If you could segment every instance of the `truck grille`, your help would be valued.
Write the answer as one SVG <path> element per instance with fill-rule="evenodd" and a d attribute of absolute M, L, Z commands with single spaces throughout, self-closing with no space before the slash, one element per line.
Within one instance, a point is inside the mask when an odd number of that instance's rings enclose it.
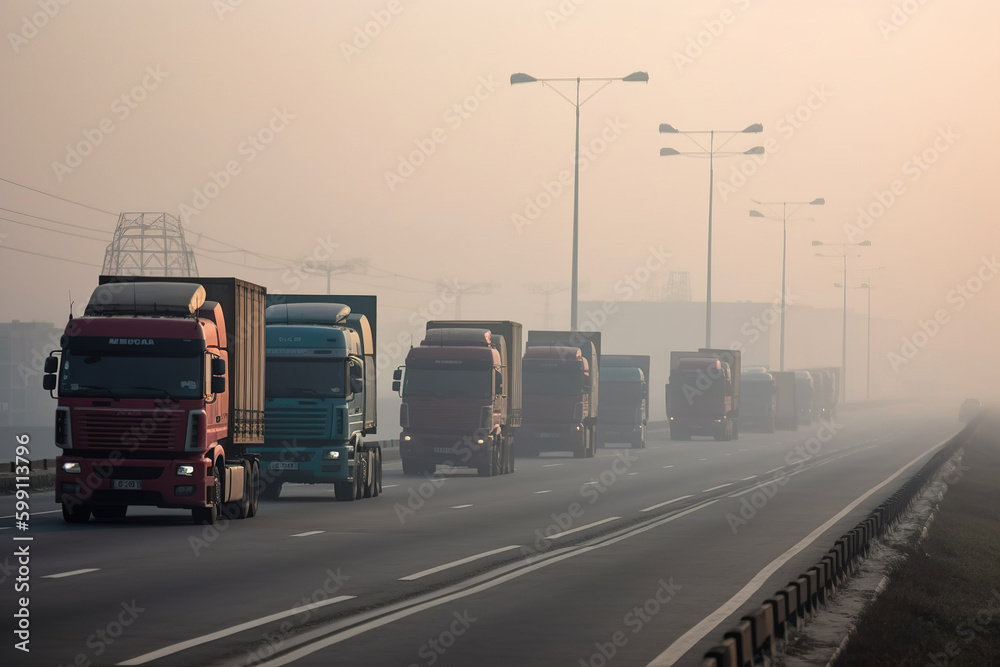
<path fill-rule="evenodd" d="M 329 438 L 329 412 L 324 409 L 309 409 L 267 408 L 265 418 L 265 437 L 269 440 L 273 439 L 306 438 Z"/>
<path fill-rule="evenodd" d="M 158 479 L 163 471 L 161 468 L 155 467 L 117 466 L 95 466 L 94 471 L 99 478 L 106 479 L 118 479 L 147 480 Z"/>
<path fill-rule="evenodd" d="M 73 440 L 75 448 L 112 449 L 126 448 L 132 451 L 166 450 L 183 448 L 186 411 L 149 410 L 126 414 L 119 414 L 106 410 L 93 410 L 77 409 L 73 414 L 75 430 Z"/>

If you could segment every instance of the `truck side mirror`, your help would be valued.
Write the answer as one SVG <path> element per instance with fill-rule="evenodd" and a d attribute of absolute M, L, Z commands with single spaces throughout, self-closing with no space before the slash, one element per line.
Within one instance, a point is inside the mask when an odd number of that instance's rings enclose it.
<path fill-rule="evenodd" d="M 224 359 L 217 357 L 213 357 L 211 360 L 211 372 L 213 376 L 224 376 L 226 373 L 226 363 Z M 214 382 L 213 385 L 213 392 L 217 393 L 214 387 Z M 224 391 L 224 387 L 223 389 L 218 391 Z"/>
<path fill-rule="evenodd" d="M 400 380 L 397 379 L 392 381 L 392 391 L 398 393 L 400 390 L 401 384 Z"/>
<path fill-rule="evenodd" d="M 363 369 L 359 362 L 353 361 L 350 364 L 350 377 L 353 379 L 361 379 L 363 376 Z"/>
<path fill-rule="evenodd" d="M 226 390 L 226 377 L 219 375 L 214 375 L 211 379 L 211 392 L 214 394 L 224 393 Z"/>
<path fill-rule="evenodd" d="M 364 382 L 362 378 L 358 377 L 351 377 L 350 383 L 351 389 L 353 393 L 359 393 L 363 391 L 364 387 Z"/>
<path fill-rule="evenodd" d="M 51 391 L 55 390 L 57 383 L 57 376 L 53 373 L 46 373 L 43 377 L 42 385 L 44 390 L 52 392 Z"/>
<path fill-rule="evenodd" d="M 502 394 L 503 386 L 503 378 L 501 374 L 495 372 L 495 382 L 494 393 L 498 395 Z"/>
<path fill-rule="evenodd" d="M 592 382 L 591 377 L 588 375 L 583 377 L 583 392 L 587 392 L 591 391 L 592 386 Z"/>
<path fill-rule="evenodd" d="M 57 357 L 53 356 L 48 356 L 44 361 L 44 373 L 49 374 L 55 373 L 58 371 L 58 367 L 59 361 Z"/>
<path fill-rule="evenodd" d="M 393 377 L 392 375 L 394 381 L 398 381 L 402 379 L 402 370 L 401 368 L 397 368 L 393 373 Z"/>

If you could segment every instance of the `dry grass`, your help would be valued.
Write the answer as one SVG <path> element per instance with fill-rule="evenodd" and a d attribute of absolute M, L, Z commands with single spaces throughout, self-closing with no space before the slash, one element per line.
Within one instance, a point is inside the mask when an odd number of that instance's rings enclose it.
<path fill-rule="evenodd" d="M 836 663 L 836 667 L 861 666 L 890 666 L 1000 665 L 1000 436 L 1000 415 L 994 414 L 988 417 L 964 447 L 963 466 L 969 468 L 949 487 L 925 541 L 908 549 L 907 557 L 890 574 L 890 584 L 882 595 L 862 613 L 847 649 Z"/>

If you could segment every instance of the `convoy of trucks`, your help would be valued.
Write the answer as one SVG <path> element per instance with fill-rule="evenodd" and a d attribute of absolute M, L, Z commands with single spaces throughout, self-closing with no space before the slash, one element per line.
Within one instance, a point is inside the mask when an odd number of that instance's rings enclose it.
<path fill-rule="evenodd" d="M 519 451 L 526 456 L 538 456 L 541 452 L 570 451 L 575 458 L 594 457 L 597 445 L 597 424 L 599 405 L 600 359 L 601 337 L 600 332 L 529 331 L 523 362 L 524 380 L 524 417 L 519 436 Z"/>
<path fill-rule="evenodd" d="M 738 439 L 739 433 L 741 354 L 738 350 L 700 348 L 696 351 L 671 351 L 670 372 L 666 389 L 666 405 L 672 440 L 689 440 L 692 435 L 712 436 L 719 441 Z"/>
<path fill-rule="evenodd" d="M 649 383 L 650 357 L 646 355 L 614 355 L 600 355 L 602 394 L 601 418 L 597 430 L 599 447 L 614 443 L 628 443 L 634 448 L 645 448 L 649 403 Z"/>
<path fill-rule="evenodd" d="M 64 453 L 57 458 L 55 499 L 68 523 L 125 516 L 129 505 L 190 509 L 194 522 L 213 524 L 223 509 L 230 518 L 248 518 L 257 514 L 259 461 L 247 448 L 264 442 L 264 287 L 233 278 L 153 278 L 101 276 L 82 317 L 68 321 L 59 349 L 45 360 L 43 387 L 51 392 L 58 388 L 55 441 Z"/>
<path fill-rule="evenodd" d="M 400 453 L 404 475 L 433 474 L 438 465 L 476 468 L 480 477 L 513 473 L 515 440 L 520 444 L 521 410 L 522 326 L 513 321 L 450 320 L 427 322 L 424 341 L 408 351 L 404 366 L 393 372 L 393 390 L 401 393 L 400 422 Z"/>
<path fill-rule="evenodd" d="M 377 433 L 375 348 L 377 300 L 375 296 L 292 295 L 271 294 L 267 296 L 266 327 L 265 443 L 249 450 L 262 458 L 261 496 L 270 500 L 279 496 L 283 483 L 333 483 L 336 500 L 345 501 L 379 496 L 382 484 L 382 453 L 379 445 L 366 442 L 365 437 Z"/>

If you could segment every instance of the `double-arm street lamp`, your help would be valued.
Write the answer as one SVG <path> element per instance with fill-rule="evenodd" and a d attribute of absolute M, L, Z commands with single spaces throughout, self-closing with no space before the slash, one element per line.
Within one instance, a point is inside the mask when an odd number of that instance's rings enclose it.
<path fill-rule="evenodd" d="M 785 349 L 786 281 L 786 265 L 787 233 L 788 205 L 793 207 L 791 214 L 793 215 L 804 205 L 824 205 L 826 201 L 822 198 L 817 198 L 811 201 L 793 202 L 786 201 L 766 202 L 751 200 L 757 205 L 769 208 L 780 204 L 782 208 L 780 219 L 775 215 L 767 215 L 755 209 L 749 210 L 749 216 L 775 220 L 781 220 L 783 236 L 782 253 L 781 282 L 780 330 L 779 347 L 779 371 L 785 371 L 784 354 Z M 811 219 L 800 219 L 803 221 Z"/>
<path fill-rule="evenodd" d="M 841 399 L 846 402 L 846 382 L 847 320 L 847 257 L 860 257 L 860 254 L 850 254 L 847 248 L 856 247 L 871 247 L 871 242 L 867 240 L 859 243 L 826 243 L 819 241 L 813 241 L 812 246 L 827 246 L 841 249 L 835 255 L 816 253 L 819 257 L 843 257 L 843 321 L 842 344 L 841 385 Z"/>
<path fill-rule="evenodd" d="M 638 71 L 621 78 L 550 78 L 542 79 L 523 73 L 512 74 L 510 78 L 511 85 L 537 82 L 547 86 L 575 107 L 576 115 L 574 169 L 573 232 L 571 291 L 571 330 L 576 331 L 578 327 L 578 244 L 579 157 L 580 149 L 580 106 L 615 81 L 632 82 L 648 82 L 649 77 L 646 72 Z M 604 82 L 600 87 L 581 101 L 580 96 L 580 86 L 582 81 L 593 81 Z M 557 82 L 575 82 L 576 86 L 575 101 L 551 84 Z"/>
<path fill-rule="evenodd" d="M 711 348 L 711 289 L 712 267 L 712 224 L 714 177 L 714 156 L 760 155 L 764 153 L 764 148 L 760 145 L 741 152 L 720 152 L 735 135 L 746 133 L 758 133 L 762 131 L 762 124 L 758 123 L 749 126 L 741 130 L 713 130 L 681 131 L 666 123 L 662 123 L 659 127 L 659 132 L 665 134 L 679 134 L 689 136 L 701 151 L 679 151 L 673 148 L 665 147 L 660 149 L 660 156 L 672 156 L 679 155 L 691 157 L 708 157 L 710 162 L 708 221 L 707 277 L 706 296 L 706 348 Z M 694 135 L 709 134 L 709 144 L 707 148 L 697 141 Z M 714 138 L 716 134 L 728 136 L 717 149 L 714 144 Z"/>

